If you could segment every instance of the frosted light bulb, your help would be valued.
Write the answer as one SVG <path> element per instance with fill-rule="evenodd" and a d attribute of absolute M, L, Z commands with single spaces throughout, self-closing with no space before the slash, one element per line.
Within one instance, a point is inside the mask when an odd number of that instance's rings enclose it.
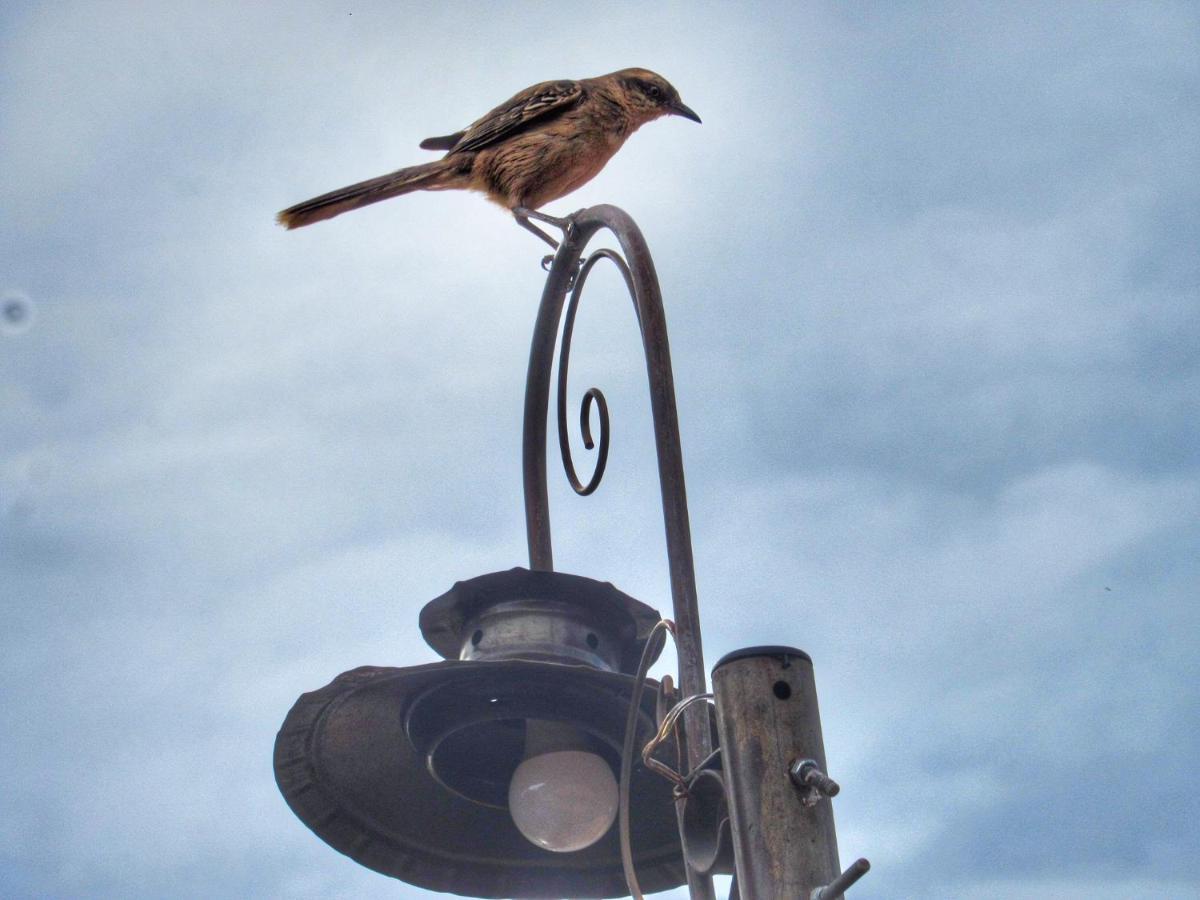
<path fill-rule="evenodd" d="M 560 750 L 528 757 L 517 767 L 510 782 L 508 801 L 511 816 L 519 831 L 531 842 L 547 850 L 558 852 L 572 852 L 586 848 L 602 838 L 614 822 L 618 804 L 618 787 L 609 764 L 597 754 L 579 750 Z"/>

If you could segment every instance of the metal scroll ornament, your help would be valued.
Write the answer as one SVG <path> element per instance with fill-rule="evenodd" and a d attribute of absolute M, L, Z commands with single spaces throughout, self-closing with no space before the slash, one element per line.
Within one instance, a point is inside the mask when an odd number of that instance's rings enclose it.
<path fill-rule="evenodd" d="M 597 488 L 607 460 L 609 429 L 608 407 L 600 391 L 594 388 L 585 393 L 580 411 L 585 447 L 595 446 L 590 427 L 592 405 L 599 409 L 600 431 L 596 468 L 586 484 L 579 478 L 570 455 L 566 418 L 566 379 L 576 310 L 590 271 L 602 259 L 611 260 L 622 274 L 637 315 L 647 370 L 670 575 L 681 693 L 686 697 L 706 692 L 691 538 L 670 353 L 661 293 L 651 256 L 639 228 L 623 210 L 606 204 L 581 210 L 566 220 L 563 238 L 549 270 L 534 329 L 527 376 L 523 436 L 523 469 L 527 533 L 531 570 L 550 571 L 554 569 L 548 496 L 546 457 L 549 393 L 556 341 L 568 294 L 558 378 L 557 408 L 560 449 L 568 478 L 578 494 L 587 495 Z M 684 741 L 689 769 L 698 768 L 712 753 L 712 739 L 707 712 L 696 705 L 684 717 Z M 603 228 L 619 241 L 620 253 L 604 248 L 582 258 L 588 242 Z M 689 885 L 693 898 L 712 897 L 711 880 L 689 871 Z"/>
<path fill-rule="evenodd" d="M 560 350 L 557 389 L 557 418 L 560 453 L 568 479 L 574 491 L 581 496 L 591 495 L 599 485 L 604 473 L 608 456 L 610 436 L 610 421 L 607 403 L 601 390 L 594 387 L 585 392 L 581 404 L 579 421 L 585 448 L 589 450 L 596 448 L 591 429 L 591 411 L 594 403 L 598 411 L 600 426 L 599 448 L 593 473 L 587 484 L 581 483 L 574 465 L 570 448 L 567 418 L 567 386 L 570 350 L 577 310 L 588 275 L 597 262 L 602 259 L 611 260 L 620 272 L 631 296 L 636 294 L 631 272 L 622 257 L 612 250 L 600 249 L 587 257 L 575 277 L 566 311 Z"/>

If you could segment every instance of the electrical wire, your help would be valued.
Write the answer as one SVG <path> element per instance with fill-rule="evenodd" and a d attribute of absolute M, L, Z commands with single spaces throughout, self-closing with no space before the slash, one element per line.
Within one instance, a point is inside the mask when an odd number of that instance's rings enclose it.
<path fill-rule="evenodd" d="M 712 699 L 712 693 L 703 693 L 690 696 L 678 702 L 664 717 L 656 736 L 642 749 L 642 759 L 646 767 L 676 783 L 675 793 L 677 797 L 685 795 L 693 772 L 683 775 L 666 765 L 651 757 L 662 743 L 669 739 L 677 724 L 678 720 L 686 708 L 696 702 Z M 704 762 L 706 763 L 712 758 L 711 754 Z"/>
<path fill-rule="evenodd" d="M 675 624 L 664 618 L 654 626 L 647 638 L 635 676 L 622 750 L 619 783 L 619 839 L 622 863 L 627 884 L 632 900 L 644 900 L 634 867 L 630 831 L 630 790 L 638 716 L 648 671 L 653 660 L 657 656 L 666 640 L 665 631 L 675 638 Z"/>

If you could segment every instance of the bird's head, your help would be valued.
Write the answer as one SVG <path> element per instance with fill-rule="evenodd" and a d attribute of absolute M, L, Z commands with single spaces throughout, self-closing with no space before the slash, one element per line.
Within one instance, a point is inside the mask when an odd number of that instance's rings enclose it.
<path fill-rule="evenodd" d="M 624 105 L 638 125 L 666 115 L 679 115 L 699 123 L 701 118 L 681 100 L 678 91 L 663 77 L 647 69 L 633 68 L 616 72 L 609 76 L 614 82 L 624 101 Z"/>

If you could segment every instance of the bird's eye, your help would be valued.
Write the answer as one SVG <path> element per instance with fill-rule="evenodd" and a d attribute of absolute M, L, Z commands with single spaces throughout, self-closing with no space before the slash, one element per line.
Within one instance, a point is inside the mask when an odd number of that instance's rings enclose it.
<path fill-rule="evenodd" d="M 661 101 L 665 95 L 661 87 L 653 82 L 638 80 L 632 85 L 646 97 L 651 100 L 657 102 Z"/>

